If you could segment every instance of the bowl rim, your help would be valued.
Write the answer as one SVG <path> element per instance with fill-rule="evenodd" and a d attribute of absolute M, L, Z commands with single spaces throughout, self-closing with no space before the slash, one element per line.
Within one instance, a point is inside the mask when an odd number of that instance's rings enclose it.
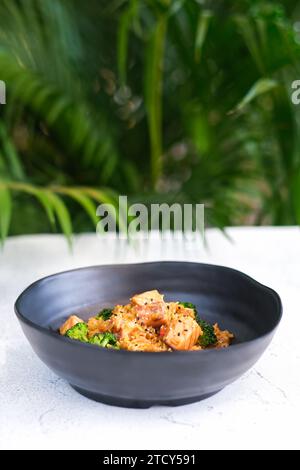
<path fill-rule="evenodd" d="M 118 350 L 96 347 L 91 344 L 73 340 L 65 336 L 60 335 L 54 331 L 41 326 L 30 320 L 21 313 L 19 306 L 23 296 L 29 291 L 38 285 L 53 278 L 80 271 L 90 270 L 109 267 L 111 268 L 128 267 L 144 265 L 181 264 L 192 265 L 219 269 L 220 271 L 236 273 L 258 288 L 267 292 L 273 297 L 277 304 L 277 308 L 278 318 L 275 324 L 269 331 L 250 340 L 247 340 L 240 343 L 230 345 L 228 348 L 214 349 L 215 348 L 193 351 L 180 351 L 178 350 L 172 351 L 172 355 L 188 355 L 220 353 L 225 353 L 233 349 L 239 349 L 245 345 L 254 343 L 275 333 L 282 319 L 283 313 L 283 308 L 281 299 L 278 293 L 273 289 L 259 282 L 250 276 L 234 268 L 216 264 L 204 263 L 198 262 L 165 260 L 163 261 L 137 262 L 129 263 L 118 263 L 99 265 L 93 265 L 66 270 L 42 277 L 32 283 L 19 294 L 14 304 L 14 311 L 18 319 L 29 326 L 57 340 L 74 345 L 78 347 L 91 348 L 99 353 L 118 354 L 129 354 L 160 356 L 167 356 L 166 351 L 158 352 L 130 351 L 122 349 Z"/>

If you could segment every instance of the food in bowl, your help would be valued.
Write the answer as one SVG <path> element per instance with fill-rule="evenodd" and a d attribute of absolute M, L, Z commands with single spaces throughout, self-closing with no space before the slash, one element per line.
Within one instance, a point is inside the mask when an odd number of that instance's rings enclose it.
<path fill-rule="evenodd" d="M 164 297 L 156 289 L 132 296 L 128 305 L 116 305 L 113 309 L 105 308 L 86 322 L 75 315 L 71 315 L 61 326 L 59 330 L 60 334 L 77 341 L 93 344 L 102 348 L 121 349 L 132 351 L 159 352 L 179 350 L 184 351 L 192 351 L 215 348 L 225 348 L 229 346 L 235 336 L 227 330 L 221 330 L 217 324 L 212 325 L 199 317 L 195 305 L 187 302 L 165 302 Z"/>
<path fill-rule="evenodd" d="M 40 359 L 56 374 L 71 385 L 75 390 L 86 397 L 111 405 L 139 408 L 148 408 L 152 406 L 178 406 L 196 402 L 213 395 L 238 379 L 256 363 L 271 342 L 282 317 L 282 304 L 277 293 L 244 274 L 233 269 L 219 266 L 187 262 L 153 262 L 147 263 L 95 266 L 55 274 L 36 282 L 25 290 L 17 300 L 15 306 L 16 315 L 28 340 Z M 168 295 L 167 300 L 180 300 L 193 302 L 197 307 L 200 315 L 233 332 L 236 340 L 229 348 L 202 350 L 196 352 L 176 351 L 169 353 L 132 352 L 122 349 L 117 351 L 60 336 L 57 330 L 70 314 L 75 314 L 85 322 L 105 305 L 111 307 L 118 303 L 128 303 L 116 299 L 128 299 L 136 292 L 144 292 L 148 286 L 155 286 L 159 291 Z"/>

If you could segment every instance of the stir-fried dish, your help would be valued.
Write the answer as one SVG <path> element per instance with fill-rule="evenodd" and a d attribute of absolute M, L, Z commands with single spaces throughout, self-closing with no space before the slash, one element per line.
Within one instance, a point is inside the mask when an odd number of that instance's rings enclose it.
<path fill-rule="evenodd" d="M 92 344 L 105 348 L 122 349 L 133 351 L 158 352 L 178 350 L 191 351 L 213 348 L 224 348 L 229 346 L 235 335 L 226 330 L 222 331 L 217 324 L 212 325 L 200 318 L 194 305 L 186 302 L 164 302 L 164 296 L 155 290 L 133 296 L 128 305 L 117 305 L 112 309 L 106 308 L 86 322 L 75 315 L 70 316 L 60 328 L 60 334 L 75 340 Z"/>

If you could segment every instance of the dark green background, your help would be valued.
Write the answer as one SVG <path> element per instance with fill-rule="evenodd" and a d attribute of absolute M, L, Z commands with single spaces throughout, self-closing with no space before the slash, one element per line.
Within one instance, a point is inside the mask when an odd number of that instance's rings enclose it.
<path fill-rule="evenodd" d="M 205 202 L 208 225 L 223 227 L 229 225 L 283 225 L 298 224 L 300 220 L 300 108 L 291 103 L 291 83 L 300 78 L 300 5 L 298 1 L 228 0 L 131 0 L 89 1 L 69 0 L 0 0 L 0 77 L 7 85 L 7 104 L 0 107 L 0 228 L 2 235 L 62 230 L 68 235 L 73 231 L 94 230 L 96 220 L 94 212 L 98 202 L 114 202 L 119 194 L 126 194 L 133 202 Z"/>

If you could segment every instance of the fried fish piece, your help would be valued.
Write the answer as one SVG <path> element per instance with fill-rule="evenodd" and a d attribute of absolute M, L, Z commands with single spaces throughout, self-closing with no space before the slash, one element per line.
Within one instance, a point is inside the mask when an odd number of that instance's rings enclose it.
<path fill-rule="evenodd" d="M 230 332 L 227 330 L 222 330 L 220 329 L 218 324 L 216 323 L 214 326 L 214 331 L 217 338 L 217 343 L 215 347 L 220 349 L 221 348 L 225 348 L 229 346 L 234 338 L 234 335 Z"/>
<path fill-rule="evenodd" d="M 131 298 L 131 304 L 134 305 L 141 305 L 139 306 L 146 305 L 152 303 L 159 303 L 164 302 L 164 296 L 161 294 L 156 290 L 151 290 L 153 291 L 147 291 L 136 295 Z"/>
<path fill-rule="evenodd" d="M 116 306 L 113 310 L 111 318 L 112 326 L 112 331 L 117 334 L 121 332 L 122 328 L 129 322 L 136 320 L 135 315 L 135 314 L 132 309 L 131 304 L 126 304 L 128 305 L 116 305 Z"/>
<path fill-rule="evenodd" d="M 137 321 L 142 325 L 151 326 L 157 328 L 164 324 L 167 324 L 169 316 L 168 315 L 166 303 L 164 301 L 164 297 L 156 290 L 148 291 L 141 294 L 135 295 L 131 300 L 132 309 L 136 316 Z"/>
<path fill-rule="evenodd" d="M 198 324 L 191 316 L 187 315 L 181 315 L 175 314 L 172 319 L 168 328 L 163 338 L 164 342 L 173 349 L 178 350 L 191 350 L 195 346 L 198 341 L 199 337 L 202 333 L 201 327 Z"/>
<path fill-rule="evenodd" d="M 60 328 L 59 330 L 61 335 L 65 335 L 68 330 L 77 324 L 80 323 L 84 322 L 82 319 L 75 315 L 71 315 L 63 324 Z"/>

